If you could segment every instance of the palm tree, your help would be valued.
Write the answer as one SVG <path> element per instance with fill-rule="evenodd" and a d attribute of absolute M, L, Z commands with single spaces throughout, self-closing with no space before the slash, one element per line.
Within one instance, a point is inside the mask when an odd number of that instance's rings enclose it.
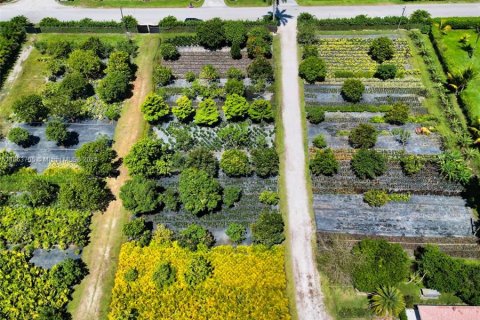
<path fill-rule="evenodd" d="M 403 295 L 397 288 L 388 285 L 379 287 L 372 295 L 370 302 L 370 307 L 377 316 L 384 317 L 387 319 L 393 319 L 400 314 L 400 313 L 406 306 Z"/>
<path fill-rule="evenodd" d="M 448 86 L 453 89 L 455 90 L 455 94 L 457 95 L 463 91 L 467 86 L 469 82 L 477 77 L 478 75 L 477 71 L 475 70 L 470 66 L 460 72 L 459 71 L 447 74 Z"/>

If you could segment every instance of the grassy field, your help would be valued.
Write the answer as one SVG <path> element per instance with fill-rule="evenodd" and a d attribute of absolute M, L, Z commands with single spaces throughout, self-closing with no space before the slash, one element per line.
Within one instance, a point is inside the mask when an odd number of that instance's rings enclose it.
<path fill-rule="evenodd" d="M 156 7 L 173 8 L 177 7 L 181 8 L 188 7 L 190 3 L 195 7 L 201 7 L 203 4 L 203 0 L 145 0 L 80 0 L 74 0 L 72 1 L 62 2 L 63 4 L 77 6 L 92 7 L 121 8 L 119 7 L 128 8 L 141 8 Z"/>
<path fill-rule="evenodd" d="M 451 30 L 439 38 L 440 43 L 446 47 L 446 50 L 441 52 L 444 58 L 446 64 L 450 72 L 460 71 L 470 66 L 471 66 L 480 74 L 480 46 L 477 42 L 477 50 L 475 50 L 473 56 L 469 58 L 469 55 L 460 42 L 461 37 L 466 36 L 469 38 L 468 42 L 475 47 L 477 36 L 473 30 Z M 461 98 L 465 103 L 471 123 L 476 123 L 480 117 L 480 76 L 477 76 L 461 94 Z"/>
<path fill-rule="evenodd" d="M 336 5 L 334 6 L 347 5 L 373 5 L 396 4 L 403 4 L 407 3 L 403 0 L 297 0 L 297 4 L 304 6 L 331 6 Z M 448 1 L 428 1 L 429 4 L 434 3 L 444 3 L 448 2 L 452 3 L 473 2 L 478 2 L 475 0 L 464 0 L 466 1 L 458 0 L 450 0 Z M 412 4 L 419 3 L 427 3 L 422 1 L 413 1 Z M 398 15 L 400 15 L 400 9 Z M 360 11 L 358 14 L 362 14 Z"/>
<path fill-rule="evenodd" d="M 263 7 L 271 5 L 271 0 L 224 0 L 227 5 L 231 7 Z"/>

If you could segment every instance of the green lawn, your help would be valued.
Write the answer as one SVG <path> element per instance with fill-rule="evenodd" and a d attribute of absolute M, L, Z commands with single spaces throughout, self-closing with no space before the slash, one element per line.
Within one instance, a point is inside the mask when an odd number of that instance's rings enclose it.
<path fill-rule="evenodd" d="M 271 4 L 271 0 L 224 0 L 227 5 L 231 7 L 261 7 L 270 6 Z"/>
<path fill-rule="evenodd" d="M 195 7 L 201 7 L 203 4 L 203 0 L 137 0 L 74 0 L 70 1 L 62 2 L 62 4 L 72 5 L 76 6 L 93 7 L 105 7 L 118 8 L 122 7 L 127 8 L 131 7 L 133 8 L 137 8 L 160 7 L 170 8 L 181 7 L 188 7 L 190 3 Z"/>
<path fill-rule="evenodd" d="M 299 5 L 306 6 L 331 6 L 336 5 L 334 6 L 345 5 L 372 5 L 395 4 L 405 4 L 405 0 L 296 0 Z M 428 1 L 428 3 L 442 3 L 451 2 L 455 3 L 464 2 L 477 2 L 477 0 L 455 0 L 443 1 Z M 420 3 L 425 3 L 420 1 L 412 1 L 411 4 Z M 400 9 L 397 15 L 400 15 Z M 362 15 L 362 12 L 357 13 Z"/>
<path fill-rule="evenodd" d="M 470 58 L 467 52 L 462 47 L 462 45 L 459 41 L 462 36 L 467 35 L 469 36 L 469 42 L 475 47 L 476 38 L 477 36 L 473 30 L 452 30 L 447 32 L 447 34 L 436 37 L 440 43 L 440 47 L 443 47 L 447 50 L 441 50 L 441 54 L 442 54 L 449 71 L 453 71 L 462 70 L 470 65 L 480 74 L 480 42 L 472 57 Z M 461 93 L 461 98 L 464 102 L 466 106 L 468 115 L 470 121 L 477 124 L 480 117 L 480 75 L 475 80 L 470 83 L 466 90 Z"/>

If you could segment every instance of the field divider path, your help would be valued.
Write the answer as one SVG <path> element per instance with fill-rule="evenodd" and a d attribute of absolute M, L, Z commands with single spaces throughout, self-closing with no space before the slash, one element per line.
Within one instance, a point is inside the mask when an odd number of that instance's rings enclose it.
<path fill-rule="evenodd" d="M 112 201 L 105 212 L 95 214 L 92 220 L 93 230 L 91 234 L 91 241 L 84 251 L 83 258 L 90 272 L 77 289 L 74 298 L 74 306 L 71 311 L 74 320 L 93 320 L 106 319 L 106 315 L 109 299 L 113 285 L 113 281 L 122 237 L 122 228 L 126 214 L 119 198 L 119 190 L 129 177 L 127 168 L 123 164 L 119 170 L 119 175 L 115 178 L 108 179 L 107 184 L 117 200 Z M 140 48 L 140 52 L 137 62 L 138 67 L 137 76 L 133 86 L 133 95 L 126 103 L 122 115 L 117 124 L 114 147 L 120 158 L 124 158 L 128 153 L 135 142 L 142 137 L 144 129 L 144 122 L 140 107 L 146 96 L 152 90 L 152 72 L 153 58 L 158 45 L 158 38 L 147 36 Z"/>
<path fill-rule="evenodd" d="M 314 248 L 315 225 L 310 214 L 309 209 L 305 164 L 304 135 L 302 125 L 302 114 L 300 106 L 300 96 L 298 76 L 297 35 L 297 22 L 294 18 L 285 26 L 280 27 L 279 31 L 281 42 L 282 88 L 283 103 L 282 108 L 282 114 L 284 126 L 285 164 L 285 171 L 288 217 L 288 236 L 291 255 L 292 268 L 295 287 L 296 305 L 299 320 L 317 320 L 330 319 L 325 308 L 320 282 L 320 277 L 317 269 Z"/>

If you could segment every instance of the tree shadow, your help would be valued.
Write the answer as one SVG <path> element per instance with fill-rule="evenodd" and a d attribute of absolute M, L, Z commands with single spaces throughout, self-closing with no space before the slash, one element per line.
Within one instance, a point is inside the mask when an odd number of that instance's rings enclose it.
<path fill-rule="evenodd" d="M 78 144 L 79 142 L 79 135 L 77 132 L 73 131 L 69 131 L 68 134 L 68 136 L 66 140 L 62 142 L 62 146 L 66 147 L 70 147 Z"/>
<path fill-rule="evenodd" d="M 282 25 L 285 26 L 288 22 L 288 21 L 292 19 L 294 17 L 291 15 L 286 13 L 286 9 L 281 10 L 277 7 L 274 14 L 275 18 L 275 22 L 276 21 L 278 26 Z M 267 15 L 267 16 L 271 18 L 273 13 L 271 12 L 273 11 L 269 11 Z"/>

